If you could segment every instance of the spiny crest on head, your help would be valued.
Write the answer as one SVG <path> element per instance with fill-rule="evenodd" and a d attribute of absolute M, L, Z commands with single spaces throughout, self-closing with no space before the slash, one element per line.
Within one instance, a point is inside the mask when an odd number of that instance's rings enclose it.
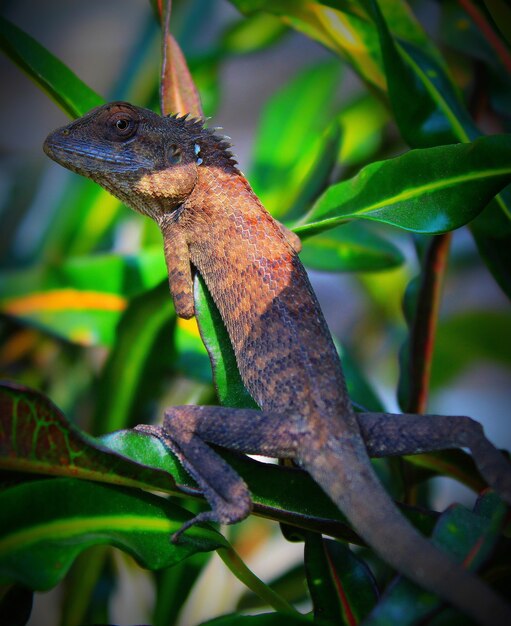
<path fill-rule="evenodd" d="M 199 165 L 204 163 L 209 164 L 212 162 L 217 165 L 219 161 L 224 165 L 237 170 L 237 162 L 230 149 L 232 145 L 230 142 L 230 137 L 217 133 L 223 128 L 217 127 L 205 128 L 205 124 L 209 118 L 198 118 L 194 117 L 190 114 L 180 115 L 176 113 L 168 115 L 167 118 L 171 119 L 180 125 L 187 133 L 192 141 L 194 141 L 194 151 Z"/>

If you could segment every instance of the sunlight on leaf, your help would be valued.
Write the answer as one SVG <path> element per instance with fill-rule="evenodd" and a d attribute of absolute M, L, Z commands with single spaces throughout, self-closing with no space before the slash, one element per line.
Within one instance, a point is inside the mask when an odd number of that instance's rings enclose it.
<path fill-rule="evenodd" d="M 393 159 L 373 163 L 365 167 L 353 179 L 332 185 L 318 200 L 309 213 L 293 228 L 297 233 L 307 235 L 334 227 L 350 219 L 359 218 L 376 220 L 415 232 L 432 234 L 444 232 L 460 227 L 476 217 L 497 193 L 511 181 L 511 135 L 495 135 L 478 139 L 470 144 L 458 144 L 411 151 Z"/>
<path fill-rule="evenodd" d="M 100 544 L 110 544 L 128 552 L 143 566 L 150 569 L 159 569 L 173 565 L 198 551 L 210 551 L 228 544 L 223 537 L 213 529 L 195 526 L 187 532 L 187 541 L 177 545 L 169 542 L 169 536 L 191 517 L 188 512 L 162 498 L 146 493 L 84 481 L 59 478 L 61 479 L 32 481 L 6 489 L 0 495 L 0 506 L 4 512 L 0 521 L 0 579 L 5 583 L 16 581 L 34 589 L 45 590 L 54 586 L 64 577 L 75 558 L 88 547 Z"/>

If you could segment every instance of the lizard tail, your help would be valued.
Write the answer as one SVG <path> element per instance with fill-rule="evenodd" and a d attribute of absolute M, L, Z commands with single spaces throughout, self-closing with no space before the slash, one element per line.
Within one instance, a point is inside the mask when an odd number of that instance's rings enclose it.
<path fill-rule="evenodd" d="M 474 437 L 469 446 L 472 455 L 481 474 L 488 484 L 507 504 L 511 505 L 511 465 L 506 457 L 483 435 L 478 437 Z"/>
<path fill-rule="evenodd" d="M 331 498 L 348 519 L 362 538 L 387 562 L 398 571 L 424 588 L 433 592 L 484 626 L 506 626 L 511 624 L 511 607 L 495 592 L 445 553 L 435 547 L 403 517 L 380 483 L 365 452 L 357 442 L 340 440 L 332 436 L 333 454 L 328 454 L 328 465 L 320 455 L 307 454 L 300 461 L 302 465 Z M 332 485 L 332 476 L 338 479 Z"/>

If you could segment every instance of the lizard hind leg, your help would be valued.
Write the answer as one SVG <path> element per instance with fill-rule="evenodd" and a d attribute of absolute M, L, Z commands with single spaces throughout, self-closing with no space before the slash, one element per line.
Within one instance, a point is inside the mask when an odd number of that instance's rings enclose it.
<path fill-rule="evenodd" d="M 137 426 L 135 430 L 157 437 L 165 447 L 175 454 L 186 471 L 197 483 L 212 508 L 208 511 L 201 512 L 183 524 L 171 537 L 172 543 L 177 543 L 184 532 L 190 527 L 202 522 L 212 522 L 230 524 L 240 521 L 250 514 L 252 507 L 252 501 L 246 484 L 220 456 L 197 435 L 186 428 L 186 411 L 190 407 L 176 407 L 166 412 L 164 427 L 158 427 L 143 425 Z M 177 409 L 185 409 L 181 415 L 184 419 L 180 419 Z"/>
<path fill-rule="evenodd" d="M 289 415 L 268 413 L 254 409 L 240 409 L 217 406 L 190 406 L 175 406 L 166 411 L 163 427 L 139 426 L 138 430 L 158 437 L 170 451 L 176 455 L 185 469 L 197 483 L 211 506 L 211 511 L 201 513 L 183 526 L 173 537 L 174 542 L 185 529 L 201 521 L 212 521 L 230 524 L 243 520 L 251 512 L 252 502 L 247 486 L 241 478 L 208 443 L 245 453 L 259 454 L 270 457 L 295 458 L 299 437 L 298 428 Z"/>
<path fill-rule="evenodd" d="M 468 417 L 462 416 L 451 416 L 407 414 L 367 413 L 358 413 L 357 418 L 369 456 L 376 457 L 399 455 L 409 455 L 452 448 L 468 448 L 480 472 L 490 487 L 496 491 L 507 503 L 511 505 L 511 465 L 502 453 L 485 437 L 483 429 L 480 423 Z"/>

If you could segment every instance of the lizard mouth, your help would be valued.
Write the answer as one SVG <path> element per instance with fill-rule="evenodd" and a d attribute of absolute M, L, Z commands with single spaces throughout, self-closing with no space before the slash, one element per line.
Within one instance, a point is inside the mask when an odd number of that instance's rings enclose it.
<path fill-rule="evenodd" d="M 103 169 L 106 164 L 111 172 L 119 170 L 125 172 L 130 170 L 133 172 L 142 170 L 139 160 L 131 159 L 125 154 L 109 154 L 105 151 L 101 151 L 76 140 L 72 141 L 66 127 L 58 129 L 49 134 L 43 145 L 43 149 L 46 155 L 61 166 L 85 176 L 90 176 Z"/>

